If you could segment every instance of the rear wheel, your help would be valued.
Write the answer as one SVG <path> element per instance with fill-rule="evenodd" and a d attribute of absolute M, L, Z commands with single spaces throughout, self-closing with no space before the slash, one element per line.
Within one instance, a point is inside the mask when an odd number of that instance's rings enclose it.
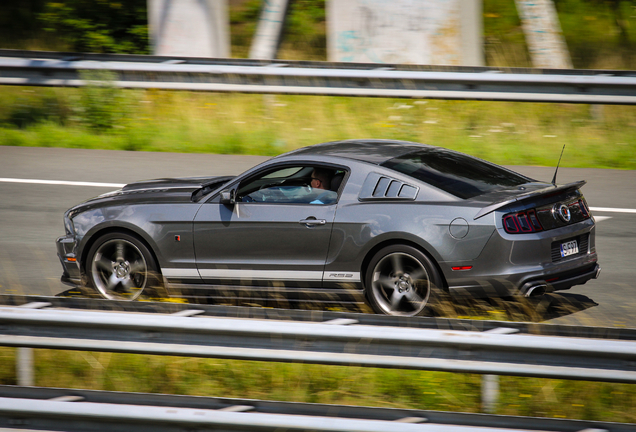
<path fill-rule="evenodd" d="M 135 300 L 146 290 L 150 288 L 158 288 L 160 284 L 156 263 L 147 247 L 135 237 L 124 233 L 114 232 L 102 236 L 94 243 L 89 252 L 86 264 L 86 273 L 90 284 L 103 298 L 115 300 Z"/>
<path fill-rule="evenodd" d="M 365 279 L 366 295 L 371 306 L 378 313 L 399 316 L 414 316 L 422 313 L 431 297 L 433 290 L 441 286 L 441 278 L 432 261 L 424 254 L 415 248 L 404 245 L 393 245 L 384 248 L 374 255 L 370 262 Z"/>

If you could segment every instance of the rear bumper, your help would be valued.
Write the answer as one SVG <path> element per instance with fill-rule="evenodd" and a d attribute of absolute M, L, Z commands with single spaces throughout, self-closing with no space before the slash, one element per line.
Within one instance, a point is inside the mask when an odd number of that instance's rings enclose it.
<path fill-rule="evenodd" d="M 450 286 L 450 293 L 457 297 L 472 297 L 476 298 L 495 297 L 504 297 L 514 295 L 532 296 L 557 291 L 570 289 L 572 286 L 584 284 L 590 280 L 598 278 L 601 268 L 599 264 L 594 262 L 572 270 L 548 274 L 537 273 L 525 275 L 520 281 L 517 274 L 515 278 L 489 278 L 489 279 L 458 286 Z"/>
<path fill-rule="evenodd" d="M 583 284 L 592 279 L 597 278 L 600 271 L 595 245 L 595 233 L 593 220 L 589 220 L 573 225 L 535 234 L 519 235 L 508 235 L 497 230 L 490 239 L 481 254 L 476 260 L 457 263 L 440 263 L 451 293 L 458 296 L 487 297 L 520 295 L 531 295 L 568 289 L 573 286 Z M 581 250 L 577 254 L 563 258 L 554 254 L 555 246 L 576 238 Z M 451 266 L 470 266 L 469 271 L 453 271 Z"/>
<path fill-rule="evenodd" d="M 579 271 L 563 274 L 559 279 L 546 281 L 548 286 L 552 288 L 552 291 L 563 290 L 571 288 L 572 286 L 584 284 L 589 280 L 598 278 L 601 270 L 600 264 L 596 263 L 590 268 L 584 268 L 579 270 Z"/>
<path fill-rule="evenodd" d="M 81 275 L 79 263 L 75 253 L 76 247 L 75 239 L 71 236 L 67 235 L 68 236 L 59 237 L 56 241 L 57 254 L 63 269 L 63 273 L 61 277 L 61 282 L 74 287 L 81 286 Z"/>
<path fill-rule="evenodd" d="M 546 292 L 552 292 L 560 290 L 565 290 L 571 288 L 572 286 L 585 284 L 589 280 L 598 278 L 601 268 L 597 263 L 574 271 L 565 272 L 561 274 L 553 275 L 549 278 L 538 278 L 526 281 L 519 289 L 520 294 L 527 296 L 539 295 Z"/>

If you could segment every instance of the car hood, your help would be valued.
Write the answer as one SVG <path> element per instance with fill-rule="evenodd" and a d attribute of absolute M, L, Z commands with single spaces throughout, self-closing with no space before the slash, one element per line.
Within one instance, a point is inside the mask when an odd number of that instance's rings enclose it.
<path fill-rule="evenodd" d="M 122 192 L 138 191 L 152 189 L 170 190 L 171 189 L 187 189 L 191 191 L 197 190 L 219 182 L 228 181 L 234 177 L 230 176 L 214 176 L 212 177 L 200 177 L 178 178 L 163 178 L 136 182 L 128 184 L 121 189 Z"/>
<path fill-rule="evenodd" d="M 95 197 L 73 207 L 68 211 L 75 212 L 84 211 L 91 208 L 115 205 L 162 203 L 196 202 L 209 193 L 236 177 L 233 176 L 215 176 L 213 177 L 167 178 L 141 181 L 128 184 L 121 189 L 106 193 Z"/>

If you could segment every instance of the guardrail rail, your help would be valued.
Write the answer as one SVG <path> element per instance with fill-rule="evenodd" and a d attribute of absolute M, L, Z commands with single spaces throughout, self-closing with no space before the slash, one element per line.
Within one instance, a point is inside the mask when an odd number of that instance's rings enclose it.
<path fill-rule="evenodd" d="M 272 60 L 188 58 L 111 54 L 61 53 L 37 51 L 0 50 L 0 84 L 10 85 L 57 86 L 79 87 L 86 85 L 78 73 L 83 70 L 108 70 L 117 73 L 115 85 L 124 88 L 145 88 L 204 91 L 378 97 L 449 99 L 606 104 L 636 104 L 636 71 L 581 70 L 554 70 L 511 68 L 335 63 Z"/>
<path fill-rule="evenodd" d="M 634 383 L 636 379 L 636 330 L 473 320 L 391 317 L 365 314 L 152 302 L 121 302 L 91 299 L 30 296 L 0 296 L 0 337 L 0 346 L 28 347 L 278 361 L 285 361 L 481 373 L 488 379 L 500 374 Z M 83 431 L 109 431 L 114 429 L 159 432 L 206 429 L 245 431 L 303 430 L 324 431 L 415 431 L 482 432 L 531 430 L 538 431 L 571 431 L 604 430 L 610 432 L 624 432 L 636 429 L 634 424 L 374 408 L 231 399 L 26 387 L 0 386 L 0 427 L 12 429 Z"/>
<path fill-rule="evenodd" d="M 5 346 L 186 356 L 342 365 L 429 370 L 469 373 L 507 375 L 629 383 L 636 383 L 636 341 L 521 334 L 501 323 L 500 327 L 483 332 L 367 325 L 360 325 L 356 319 L 344 318 L 321 322 L 295 322 L 291 326 L 287 320 L 261 320 L 204 316 L 196 308 L 186 309 L 173 315 L 50 309 L 36 309 L 42 304 L 25 307 L 0 307 L 0 345 Z"/>
<path fill-rule="evenodd" d="M 569 432 L 588 431 L 626 432 L 633 431 L 636 425 L 619 423 L 530 417 L 504 416 L 436 411 L 380 408 L 221 398 L 47 388 L 0 386 L 0 427 L 22 430 L 49 430 L 109 432 L 115 430 L 166 432 L 189 430 L 276 431 L 286 430 L 390 432 L 394 431 L 479 432 L 538 431 Z"/>

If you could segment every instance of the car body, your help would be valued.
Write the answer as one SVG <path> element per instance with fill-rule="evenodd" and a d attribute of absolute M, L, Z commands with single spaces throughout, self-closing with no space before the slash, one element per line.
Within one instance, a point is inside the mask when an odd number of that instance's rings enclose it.
<path fill-rule="evenodd" d="M 242 292 L 289 295 L 300 292 L 313 296 L 362 293 L 377 312 L 396 315 L 420 315 L 435 289 L 457 295 L 482 296 L 535 295 L 576 286 L 598 276 L 600 270 L 595 247 L 595 223 L 580 189 L 585 181 L 562 185 L 536 181 L 489 162 L 443 148 L 411 142 L 367 139 L 330 142 L 302 148 L 273 158 L 235 177 L 163 179 L 133 183 L 69 209 L 64 216 L 66 235 L 57 240 L 58 255 L 63 266 L 63 283 L 93 287 L 104 297 L 114 299 L 136 299 L 144 289 L 161 288 L 166 295 L 186 292 L 193 296 L 226 296 Z M 328 176 L 326 189 L 311 188 L 312 179 L 320 173 Z"/>

